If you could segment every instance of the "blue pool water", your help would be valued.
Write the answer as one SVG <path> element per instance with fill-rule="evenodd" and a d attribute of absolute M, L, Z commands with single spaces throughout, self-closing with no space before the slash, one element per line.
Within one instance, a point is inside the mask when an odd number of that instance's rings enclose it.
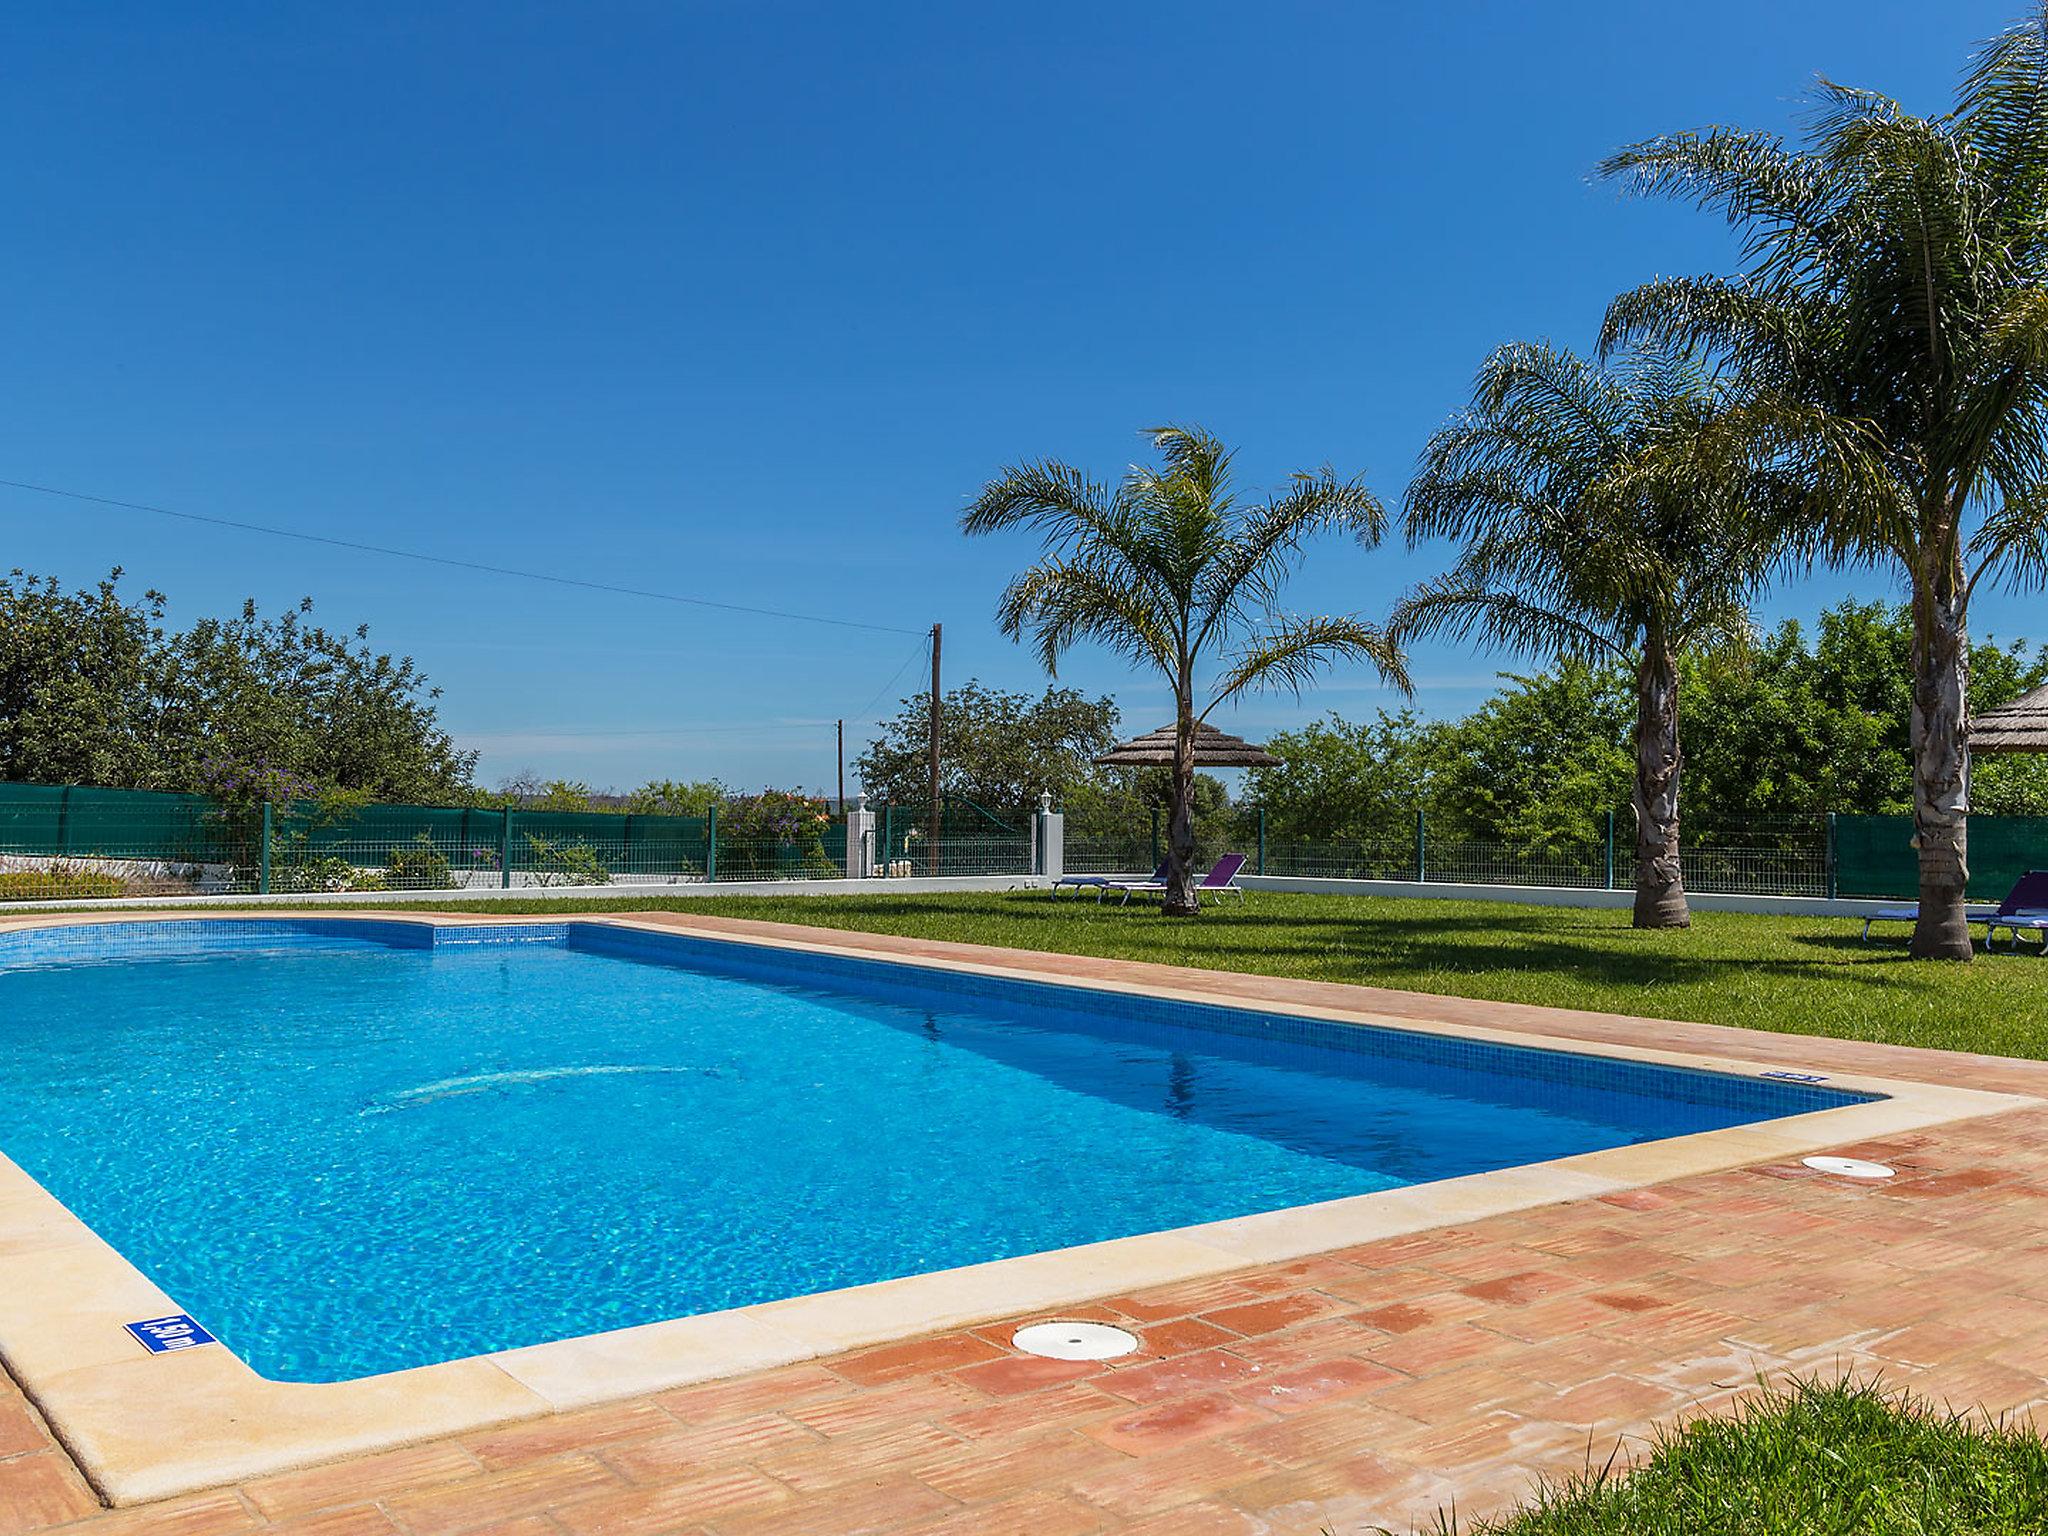
<path fill-rule="evenodd" d="M 1830 1107 L 1854 1097 L 1822 1089 L 1087 992 L 571 924 L 430 931 L 411 924 L 236 922 L 122 924 L 0 936 L 0 1147 L 261 1373 L 290 1381 L 342 1379 L 590 1332 Z"/>

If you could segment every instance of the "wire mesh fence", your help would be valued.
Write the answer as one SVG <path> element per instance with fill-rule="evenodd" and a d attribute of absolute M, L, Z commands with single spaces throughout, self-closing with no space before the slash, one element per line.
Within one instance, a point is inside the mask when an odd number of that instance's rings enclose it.
<path fill-rule="evenodd" d="M 701 817 L 487 807 L 442 807 L 371 804 L 232 807 L 203 796 L 77 787 L 0 784 L 0 901 L 179 895 L 306 894 L 607 886 L 646 888 L 721 882 L 837 879 L 848 874 L 847 818 L 796 796 L 747 797 Z M 1035 867 L 1035 823 L 1030 811 L 1003 812 L 948 798 L 935 822 L 926 805 L 885 806 L 863 862 L 882 875 L 1024 874 Z"/>
<path fill-rule="evenodd" d="M 451 891 L 579 886 L 670 887 L 712 882 L 838 879 L 848 874 L 848 820 L 795 797 L 737 802 L 699 817 L 481 807 L 372 805 L 233 808 L 196 795 L 0 783 L 0 901 L 203 894 Z M 1517 840 L 1451 836 L 1425 815 L 1363 838 L 1278 833 L 1260 806 L 1212 807 L 1196 821 L 1196 864 L 1203 869 L 1227 852 L 1246 856 L 1248 873 L 1362 880 L 1627 890 L 1635 880 L 1633 829 L 1626 812 L 1590 815 L 1580 829 Z M 1690 814 L 1681 825 L 1685 886 L 1695 893 L 1910 898 L 1918 882 L 1912 823 L 1906 816 L 1758 815 L 1719 817 Z M 1044 867 L 1034 808 L 1002 809 L 948 796 L 939 807 L 898 801 L 871 808 L 872 834 L 854 853 L 865 872 L 885 878 L 1022 874 Z M 1068 825 L 1062 865 L 1072 874 L 1146 874 L 1164 861 L 1167 830 L 1163 809 Z M 2048 866 L 2048 818 L 1971 818 L 1972 897 L 1997 900 L 2024 871 Z"/>

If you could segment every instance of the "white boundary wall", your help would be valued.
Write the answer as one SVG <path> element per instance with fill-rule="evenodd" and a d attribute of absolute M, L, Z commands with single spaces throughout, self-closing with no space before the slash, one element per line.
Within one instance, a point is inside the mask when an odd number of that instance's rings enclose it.
<path fill-rule="evenodd" d="M 10 913 L 52 910 L 152 910 L 168 912 L 226 906 L 321 907 L 430 905 L 442 902 L 589 900 L 699 899 L 732 896 L 790 896 L 895 895 L 1009 891 L 1042 888 L 1045 880 L 1022 873 L 1014 875 L 714 882 L 642 883 L 625 882 L 592 886 L 530 886 L 273 894 L 266 896 L 243 894 L 0 903 L 0 918 Z"/>
<path fill-rule="evenodd" d="M 1047 876 L 1021 874 L 1009 875 L 654 884 L 632 883 L 569 887 L 518 886 L 419 891 L 215 895 L 13 902 L 0 905 L 0 914 L 52 910 L 151 910 L 168 912 L 226 906 L 295 908 L 418 905 L 452 902 L 672 899 L 714 899 L 726 896 L 828 897 L 863 895 L 906 895 L 1044 890 L 1051 884 Z M 1633 891 L 1441 882 L 1401 882 L 1291 876 L 1242 876 L 1238 881 L 1247 891 L 1473 901 L 1572 908 L 1627 909 L 1633 905 Z M 1760 896 L 1687 893 L 1693 911 L 1848 917 L 1863 917 L 1912 905 L 1896 900 Z"/>

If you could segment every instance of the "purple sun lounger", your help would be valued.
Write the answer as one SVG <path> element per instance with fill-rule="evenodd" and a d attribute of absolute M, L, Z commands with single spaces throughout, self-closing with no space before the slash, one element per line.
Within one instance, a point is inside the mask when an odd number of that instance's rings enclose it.
<path fill-rule="evenodd" d="M 1233 893 L 1243 897 L 1244 890 L 1235 884 L 1236 877 L 1247 862 L 1246 855 L 1228 854 L 1217 860 L 1195 888 L 1198 905 L 1204 893 Z M 1137 882 L 1110 882 L 1106 888 L 1122 892 L 1124 905 L 1132 894 L 1163 894 L 1167 888 L 1163 865 L 1152 880 Z"/>
<path fill-rule="evenodd" d="M 1987 919 L 1986 952 L 1992 948 L 1996 932 L 2003 928 L 2010 933 L 2010 947 L 2016 951 L 2019 946 L 2019 936 L 2022 931 L 2033 931 L 2040 934 L 2043 954 L 2048 954 L 2048 871 L 2036 870 L 2023 876 L 1994 915 Z"/>

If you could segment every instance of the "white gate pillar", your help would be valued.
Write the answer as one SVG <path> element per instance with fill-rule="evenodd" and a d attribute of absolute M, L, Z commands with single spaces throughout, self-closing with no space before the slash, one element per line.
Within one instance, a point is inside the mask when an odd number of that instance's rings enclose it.
<path fill-rule="evenodd" d="M 864 791 L 859 797 L 855 808 L 846 813 L 846 869 L 848 878 L 871 878 L 875 872 L 875 816 L 868 808 Z"/>
<path fill-rule="evenodd" d="M 1041 792 L 1033 842 L 1034 873 L 1049 880 L 1058 880 L 1064 874 L 1064 815 L 1051 810 L 1052 798 L 1049 792 Z"/>

